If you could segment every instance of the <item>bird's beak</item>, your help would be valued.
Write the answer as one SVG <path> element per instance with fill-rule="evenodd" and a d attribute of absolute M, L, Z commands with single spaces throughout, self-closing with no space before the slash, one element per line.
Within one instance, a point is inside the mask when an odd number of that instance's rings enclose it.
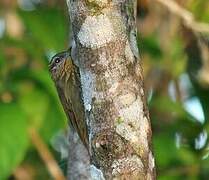
<path fill-rule="evenodd" d="M 71 52 L 69 48 L 66 52 L 66 58 L 67 58 L 71 56 Z"/>

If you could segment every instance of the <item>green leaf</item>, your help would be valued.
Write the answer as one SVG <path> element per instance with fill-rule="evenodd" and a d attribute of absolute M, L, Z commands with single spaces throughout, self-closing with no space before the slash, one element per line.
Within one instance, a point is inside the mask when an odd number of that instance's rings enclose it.
<path fill-rule="evenodd" d="M 0 107 L 0 145 L 1 143 L 0 152 L 0 179 L 6 179 L 20 162 L 23 160 L 27 147 L 28 143 L 27 128 L 26 117 L 21 108 L 15 104 L 2 104 L 1 102 Z"/>
<path fill-rule="evenodd" d="M 157 167 L 162 168 L 170 167 L 169 166 L 169 164 L 175 163 L 177 154 L 177 149 L 175 145 L 174 136 L 173 137 L 169 134 L 167 133 L 161 133 L 160 135 L 156 135 L 153 139 L 154 149 L 153 147 L 156 161 Z"/>
<path fill-rule="evenodd" d="M 32 38 L 29 36 L 25 36 L 21 39 L 15 39 L 11 37 L 7 36 L 5 36 L 2 40 L 4 44 L 6 44 L 8 46 L 12 46 L 18 48 L 20 48 L 29 54 L 32 59 L 29 60 L 32 60 L 43 61 L 43 56 L 45 52 L 43 46 L 40 46 L 40 43 L 36 41 L 38 40 Z"/>
<path fill-rule="evenodd" d="M 169 62 L 171 66 L 167 65 L 168 71 L 172 73 L 173 77 L 177 77 L 184 72 L 185 72 L 186 69 L 187 57 L 184 53 L 184 49 L 182 40 L 178 38 L 174 37 L 176 38 L 172 40 L 172 47 L 168 53 L 167 53 L 168 55 L 167 56 L 173 61 Z"/>
<path fill-rule="evenodd" d="M 21 11 L 19 11 L 19 13 L 26 26 L 28 30 L 31 34 L 30 35 L 38 42 L 40 47 L 41 45 L 44 49 L 49 50 L 49 49 L 56 50 L 62 50 L 63 48 L 63 42 L 66 42 L 67 36 L 67 21 L 61 13 L 61 11 L 56 10 L 58 9 L 38 8 L 40 9 L 31 12 Z"/>
<path fill-rule="evenodd" d="M 2 53 L 1 51 L 0 54 L 0 67 L 1 69 L 4 64 L 6 62 L 4 60 L 5 58 L 3 54 Z"/>
<path fill-rule="evenodd" d="M 146 37 L 137 38 L 138 48 L 143 52 L 141 53 L 146 53 L 150 55 L 151 56 L 153 60 L 160 60 L 161 57 L 162 59 L 162 52 L 160 46 L 160 45 L 157 40 L 157 38 L 153 35 Z"/>
<path fill-rule="evenodd" d="M 50 102 L 50 106 L 48 106 L 48 108 L 46 116 L 43 124 L 41 130 L 41 134 L 43 138 L 47 141 L 50 141 L 53 135 L 57 133 L 60 129 L 63 129 L 66 125 L 67 127 L 67 122 L 66 117 L 62 108 L 58 102 L 57 102 L 53 99 L 51 99 Z"/>
<path fill-rule="evenodd" d="M 160 176 L 159 175 L 158 180 L 183 180 L 183 178 L 181 176 L 177 175 L 173 174 L 175 175 L 171 175 L 165 174 L 167 175 Z M 185 180 L 185 179 L 184 178 L 184 180 Z"/>
<path fill-rule="evenodd" d="M 37 88 L 34 88 L 33 85 L 28 82 L 23 83 L 23 81 L 20 85 L 19 90 L 20 94 L 19 99 L 19 103 L 22 108 L 26 113 L 30 123 L 39 128 L 40 126 L 41 128 L 42 122 L 43 122 L 47 112 L 47 109 L 49 105 L 49 96 L 47 96 L 47 94 Z"/>
<path fill-rule="evenodd" d="M 31 78 L 42 86 L 44 90 L 46 90 L 49 94 L 57 99 L 57 95 L 55 86 L 54 85 L 53 81 L 50 76 L 50 73 L 48 71 L 44 70 L 43 71 L 39 71 L 39 72 L 36 71 L 30 72 L 29 77 Z"/>
<path fill-rule="evenodd" d="M 201 0 L 197 1 L 193 0 L 193 2 L 189 3 L 188 3 L 190 11 L 192 11 L 192 13 L 196 16 L 194 17 L 200 21 L 205 21 L 207 24 L 209 20 L 209 10 L 208 12 L 209 5 L 207 0 Z"/>
<path fill-rule="evenodd" d="M 161 96 L 154 98 L 150 103 L 151 108 L 153 107 L 155 108 L 160 112 L 175 113 L 173 112 L 177 113 L 178 117 L 183 117 L 187 116 L 187 112 L 185 111 L 180 103 L 172 101 L 169 97 L 165 96 Z"/>
<path fill-rule="evenodd" d="M 32 81 L 36 87 L 41 90 L 45 92 L 45 94 L 47 94 L 57 99 L 58 95 L 57 97 L 56 89 L 54 85 L 53 80 L 51 79 L 49 71 L 45 69 L 37 70 L 36 68 L 35 70 L 33 69 L 23 68 L 17 71 L 14 71 L 12 75 L 13 84 L 19 84 L 27 80 L 31 83 Z M 27 87 L 26 88 L 27 90 Z"/>

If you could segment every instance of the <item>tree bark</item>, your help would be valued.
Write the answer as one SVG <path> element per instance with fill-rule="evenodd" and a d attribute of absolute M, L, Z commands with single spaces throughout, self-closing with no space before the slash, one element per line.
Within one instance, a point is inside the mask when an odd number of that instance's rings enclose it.
<path fill-rule="evenodd" d="M 82 92 L 89 138 L 90 170 L 89 179 L 126 179 L 133 180 L 138 179 L 142 180 L 146 179 L 150 180 L 155 178 L 155 166 L 150 144 L 151 144 L 151 129 L 143 85 L 143 80 L 142 71 L 139 58 L 136 39 L 136 26 L 135 22 L 136 14 L 136 0 L 67 0 L 73 36 L 74 45 L 72 49 L 73 53 L 73 61 L 79 67 Z M 70 180 L 74 178 L 73 171 L 68 174 Z M 79 154 L 74 151 L 76 156 Z"/>
<path fill-rule="evenodd" d="M 70 128 L 69 136 L 69 140 L 70 144 L 69 148 L 69 152 L 68 157 L 69 155 L 68 162 L 68 167 L 67 174 L 68 180 L 89 180 L 91 179 L 90 174 L 90 158 L 87 151 L 85 147 L 82 143 L 77 133 L 71 129 Z"/>

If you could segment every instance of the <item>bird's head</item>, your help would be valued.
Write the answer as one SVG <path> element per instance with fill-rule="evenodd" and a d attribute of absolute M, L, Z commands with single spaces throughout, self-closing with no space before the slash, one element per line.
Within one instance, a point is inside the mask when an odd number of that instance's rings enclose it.
<path fill-rule="evenodd" d="M 61 52 L 53 56 L 51 60 L 49 65 L 49 69 L 51 73 L 53 79 L 56 80 L 60 79 L 62 76 L 63 78 L 63 76 L 65 72 L 67 67 L 68 67 L 68 63 L 70 56 L 70 51 L 63 51 L 65 52 Z"/>

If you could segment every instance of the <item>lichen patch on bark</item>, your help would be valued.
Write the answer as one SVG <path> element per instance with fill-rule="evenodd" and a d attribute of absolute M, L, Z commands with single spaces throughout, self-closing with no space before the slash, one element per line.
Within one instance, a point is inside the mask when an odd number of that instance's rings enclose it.
<path fill-rule="evenodd" d="M 146 117 L 142 117 L 144 118 L 140 119 L 139 123 L 140 125 L 139 132 L 140 130 L 140 143 L 142 143 L 143 150 L 146 151 L 142 153 L 147 153 L 149 149 L 148 140 L 148 134 L 150 129 L 149 128 L 149 123 L 147 118 Z"/>
<path fill-rule="evenodd" d="M 119 85 L 119 84 L 120 83 L 117 82 L 113 83 L 109 90 L 110 95 L 111 94 L 114 94 L 116 91 Z"/>
<path fill-rule="evenodd" d="M 136 132 L 133 132 L 132 127 L 130 127 L 130 125 L 121 118 L 123 120 L 117 125 L 116 130 L 116 132 L 123 137 L 128 141 L 129 141 L 134 144 L 138 142 L 139 140 L 139 139 Z"/>
<path fill-rule="evenodd" d="M 90 3 L 94 3 L 98 5 L 100 7 L 104 7 L 108 4 L 108 0 L 86 0 Z"/>
<path fill-rule="evenodd" d="M 133 63 L 135 59 L 134 56 L 134 55 L 130 47 L 129 41 L 127 40 L 125 49 L 125 53 L 126 59 Z"/>
<path fill-rule="evenodd" d="M 144 92 L 143 88 L 140 88 L 140 92 L 142 96 L 144 96 Z"/>
<path fill-rule="evenodd" d="M 134 103 L 134 102 L 136 99 L 137 98 L 135 93 L 131 92 L 126 94 L 125 94 L 118 97 L 121 104 L 126 107 L 127 106 L 128 106 L 133 103 Z"/>
<path fill-rule="evenodd" d="M 103 12 L 107 14 L 111 22 L 116 35 L 117 35 L 117 39 L 118 37 L 122 42 L 125 39 L 127 39 L 126 32 L 126 26 L 119 12 L 113 9 L 104 9 Z"/>
<path fill-rule="evenodd" d="M 154 168 L 155 167 L 155 163 L 153 155 L 151 151 L 149 153 L 148 161 L 149 165 L 149 169 L 152 171 Z"/>
<path fill-rule="evenodd" d="M 88 111 L 91 109 L 92 98 L 94 91 L 94 83 L 93 85 L 95 78 L 95 77 L 92 72 L 86 71 L 80 71 L 81 77 L 81 81 L 83 93 L 83 100 L 85 109 Z"/>
<path fill-rule="evenodd" d="M 132 156 L 120 159 L 114 160 L 112 166 L 111 165 L 112 169 L 112 175 L 116 177 L 119 175 L 121 176 L 122 174 L 126 175 L 134 173 L 135 171 L 138 172 L 143 172 L 144 165 L 143 165 L 142 161 L 138 156 L 134 155 Z"/>
<path fill-rule="evenodd" d="M 91 180 L 105 180 L 105 179 L 101 170 L 97 168 L 93 165 L 90 166 Z"/>
<path fill-rule="evenodd" d="M 130 38 L 129 36 L 130 40 L 130 47 L 135 57 L 139 58 L 139 53 L 138 49 L 137 40 L 136 35 L 137 37 L 136 32 L 136 30 L 134 29 L 130 31 Z"/>
<path fill-rule="evenodd" d="M 129 107 L 119 109 L 119 112 L 120 116 L 127 120 L 135 122 L 136 121 L 142 118 L 140 117 L 143 117 L 143 103 L 139 97 L 138 98 L 138 99 L 128 106 Z M 139 126 L 138 122 L 135 123 L 136 128 L 140 127 Z"/>
<path fill-rule="evenodd" d="M 96 49 L 105 46 L 106 43 L 110 42 L 115 40 L 115 35 L 113 27 L 111 22 L 107 16 L 103 14 L 96 16 L 87 16 L 87 17 L 82 25 L 80 30 L 78 34 L 78 38 L 81 44 L 85 47 Z"/>
<path fill-rule="evenodd" d="M 143 103 L 139 97 L 138 98 L 138 99 L 133 102 L 128 107 L 122 108 L 119 111 L 120 118 L 123 120 L 120 124 L 116 123 L 116 132 L 127 140 L 130 141 L 135 151 L 142 155 L 147 152 L 149 148 L 148 143 L 148 139 L 147 139 L 149 131 L 149 123 L 147 119 L 144 115 L 143 108 Z"/>
<path fill-rule="evenodd" d="M 101 52 L 101 54 L 99 54 L 98 62 L 97 63 L 99 64 L 107 67 L 108 66 L 107 55 L 106 57 L 106 52 Z"/>

